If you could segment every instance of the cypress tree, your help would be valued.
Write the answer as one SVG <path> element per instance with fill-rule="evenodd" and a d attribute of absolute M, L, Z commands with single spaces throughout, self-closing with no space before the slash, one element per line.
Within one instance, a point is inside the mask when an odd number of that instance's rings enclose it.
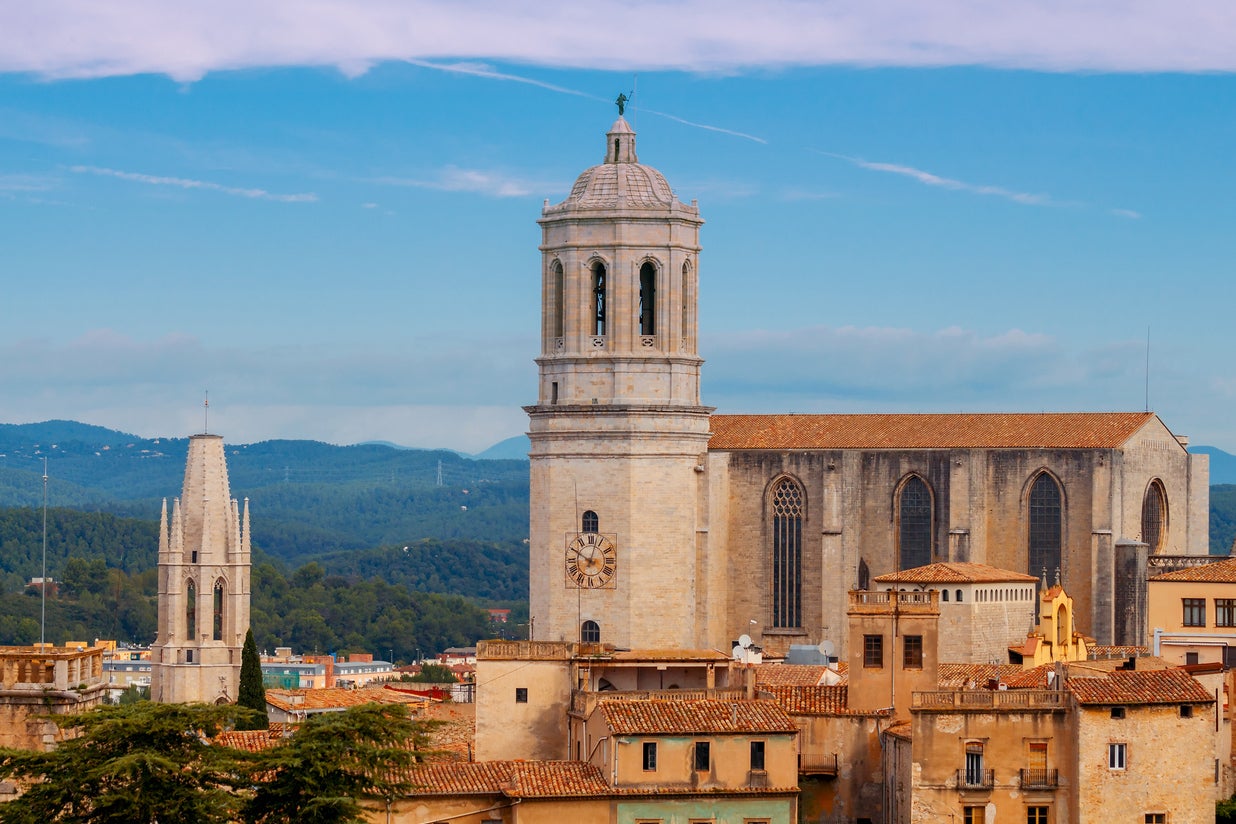
<path fill-rule="evenodd" d="M 264 686 L 263 685 L 260 661 L 251 627 L 247 632 L 242 651 L 242 658 L 237 705 L 254 710 L 258 714 L 251 716 L 242 716 L 237 723 L 237 729 L 266 729 L 269 724 Z"/>

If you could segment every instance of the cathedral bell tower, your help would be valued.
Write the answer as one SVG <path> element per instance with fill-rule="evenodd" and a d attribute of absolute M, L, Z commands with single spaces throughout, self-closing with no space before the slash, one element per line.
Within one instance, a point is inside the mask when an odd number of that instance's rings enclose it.
<path fill-rule="evenodd" d="M 700 405 L 699 383 L 702 360 L 697 353 L 697 300 L 700 215 L 697 206 L 681 203 L 658 171 L 637 161 L 635 132 L 621 115 L 606 135 L 604 162 L 583 172 L 562 204 L 544 206 L 542 214 L 542 305 L 538 403 L 528 407 L 531 440 L 530 605 L 535 639 L 611 643 L 623 649 L 692 648 L 702 643 L 701 611 L 707 604 L 702 538 L 703 474 L 711 408 Z"/>
<path fill-rule="evenodd" d="M 169 524 L 166 498 L 163 503 L 159 537 L 158 572 L 158 634 L 152 649 L 151 700 L 167 703 L 203 702 L 228 703 L 237 699 L 242 648 L 250 617 L 250 540 L 248 499 L 242 511 L 230 494 L 222 436 L 203 434 L 190 437 L 182 496 L 174 501 Z"/>

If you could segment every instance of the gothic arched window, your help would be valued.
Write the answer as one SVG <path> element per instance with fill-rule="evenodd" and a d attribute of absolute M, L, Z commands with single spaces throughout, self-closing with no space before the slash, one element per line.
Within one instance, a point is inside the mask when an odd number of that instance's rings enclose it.
<path fill-rule="evenodd" d="M 646 262 L 640 267 L 639 282 L 639 319 L 640 335 L 651 336 L 656 334 L 655 310 L 656 304 L 656 281 L 657 273 L 656 268 L 651 262 Z"/>
<path fill-rule="evenodd" d="M 190 579 L 186 586 L 186 639 L 192 641 L 196 636 L 196 618 L 197 596 L 195 583 Z"/>
<path fill-rule="evenodd" d="M 598 623 L 589 619 L 581 624 L 581 643 L 600 643 L 600 628 Z"/>
<path fill-rule="evenodd" d="M 775 486 L 772 495 L 772 547 L 773 627 L 801 627 L 801 581 L 803 494 L 801 487 L 789 478 L 780 480 Z"/>
<path fill-rule="evenodd" d="M 1148 552 L 1155 555 L 1162 549 L 1167 529 L 1167 505 L 1165 492 L 1161 481 L 1156 479 L 1151 482 L 1146 491 L 1142 506 L 1141 527 L 1141 540 L 1148 545 Z"/>
<path fill-rule="evenodd" d="M 1033 483 L 1029 496 L 1028 573 L 1040 577 L 1044 569 L 1050 574 L 1061 567 L 1062 530 L 1062 494 L 1059 485 L 1050 474 L 1042 471 Z"/>
<path fill-rule="evenodd" d="M 564 288 L 564 276 L 562 264 L 556 260 L 553 267 L 551 305 L 552 319 L 552 336 L 557 338 L 564 336 L 564 319 L 565 311 Z"/>
<path fill-rule="evenodd" d="M 932 555 L 932 495 L 927 485 L 918 475 L 911 475 L 900 487 L 897 498 L 899 569 L 910 569 L 930 564 Z"/>
<path fill-rule="evenodd" d="M 605 265 L 599 261 L 595 261 L 592 266 L 592 291 L 594 320 L 593 325 L 593 335 L 602 336 L 606 335 L 607 314 L 606 295 L 607 290 Z"/>
<path fill-rule="evenodd" d="M 599 516 L 593 511 L 589 510 L 584 512 L 581 521 L 581 531 L 585 533 L 595 533 L 599 532 Z"/>
<path fill-rule="evenodd" d="M 213 590 L 213 640 L 219 641 L 223 639 L 223 614 L 224 592 L 224 582 L 220 580 L 215 583 Z"/>

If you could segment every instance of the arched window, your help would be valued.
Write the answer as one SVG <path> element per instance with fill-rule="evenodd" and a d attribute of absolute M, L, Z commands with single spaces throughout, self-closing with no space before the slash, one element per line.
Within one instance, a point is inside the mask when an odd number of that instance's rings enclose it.
<path fill-rule="evenodd" d="M 215 583 L 213 590 L 213 640 L 220 641 L 223 639 L 223 614 L 224 592 L 224 582 L 220 580 Z"/>
<path fill-rule="evenodd" d="M 598 515 L 594 511 L 588 510 L 583 513 L 581 527 L 581 531 L 585 533 L 595 533 L 599 532 L 599 520 Z"/>
<path fill-rule="evenodd" d="M 655 312 L 656 302 L 656 278 L 657 274 L 655 266 L 649 262 L 645 262 L 640 269 L 639 282 L 639 319 L 640 335 L 651 336 L 656 334 Z"/>
<path fill-rule="evenodd" d="M 684 343 L 689 342 L 690 334 L 691 279 L 691 262 L 684 262 L 682 269 L 681 298 L 681 333 Z"/>
<path fill-rule="evenodd" d="M 592 266 L 592 290 L 594 315 L 593 332 L 595 336 L 606 336 L 607 311 L 606 296 L 607 287 L 606 280 L 606 270 L 603 262 L 597 261 Z"/>
<path fill-rule="evenodd" d="M 1149 554 L 1155 554 L 1161 551 L 1167 531 L 1167 505 L 1165 493 L 1161 482 L 1157 478 L 1151 482 L 1146 491 L 1143 503 L 1141 521 L 1141 540 L 1148 545 Z"/>
<path fill-rule="evenodd" d="M 772 498 L 772 543 L 773 627 L 799 627 L 801 623 L 801 570 L 803 495 L 801 487 L 793 480 L 783 479 L 774 486 Z"/>
<path fill-rule="evenodd" d="M 564 318 L 565 312 L 564 289 L 564 274 L 561 262 L 555 260 L 553 269 L 551 305 L 552 317 L 552 337 L 560 337 L 564 336 Z"/>
<path fill-rule="evenodd" d="M 195 639 L 197 630 L 196 623 L 196 602 L 197 596 L 195 583 L 190 579 L 186 586 L 186 639 L 190 641 Z"/>
<path fill-rule="evenodd" d="M 581 643 L 600 643 L 600 630 L 598 622 L 590 620 L 582 622 L 581 629 Z"/>
<path fill-rule="evenodd" d="M 1037 477 L 1032 486 L 1029 497 L 1028 572 L 1037 577 L 1046 569 L 1048 573 L 1061 568 L 1062 526 L 1062 494 L 1059 486 L 1052 476 L 1044 472 Z"/>
<path fill-rule="evenodd" d="M 949 592 L 947 589 L 943 589 L 941 594 L 942 594 L 941 600 L 944 602 L 949 602 Z"/>
<path fill-rule="evenodd" d="M 960 588 L 955 591 L 955 601 L 959 603 L 963 601 L 963 592 Z"/>
<path fill-rule="evenodd" d="M 919 476 L 911 475 L 901 486 L 897 495 L 899 570 L 912 569 L 930 564 L 932 553 L 932 497 L 927 485 Z"/>

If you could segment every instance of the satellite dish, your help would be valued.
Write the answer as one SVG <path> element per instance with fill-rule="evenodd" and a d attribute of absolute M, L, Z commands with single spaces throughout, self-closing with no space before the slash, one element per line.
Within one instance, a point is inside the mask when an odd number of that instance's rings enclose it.
<path fill-rule="evenodd" d="M 732 656 L 736 659 L 740 658 L 744 650 L 743 646 L 735 645 L 732 650 Z"/>
<path fill-rule="evenodd" d="M 818 649 L 822 656 L 823 656 L 827 659 L 833 657 L 835 653 L 835 644 L 829 640 L 824 640 L 818 645 Z"/>
<path fill-rule="evenodd" d="M 1046 682 L 1048 687 L 1051 688 L 1055 680 L 1056 674 L 1054 670 L 1049 670 L 1046 674 Z"/>
<path fill-rule="evenodd" d="M 738 645 L 744 649 L 748 648 L 753 644 L 752 640 L 750 636 L 746 634 L 742 634 L 738 640 Z"/>

